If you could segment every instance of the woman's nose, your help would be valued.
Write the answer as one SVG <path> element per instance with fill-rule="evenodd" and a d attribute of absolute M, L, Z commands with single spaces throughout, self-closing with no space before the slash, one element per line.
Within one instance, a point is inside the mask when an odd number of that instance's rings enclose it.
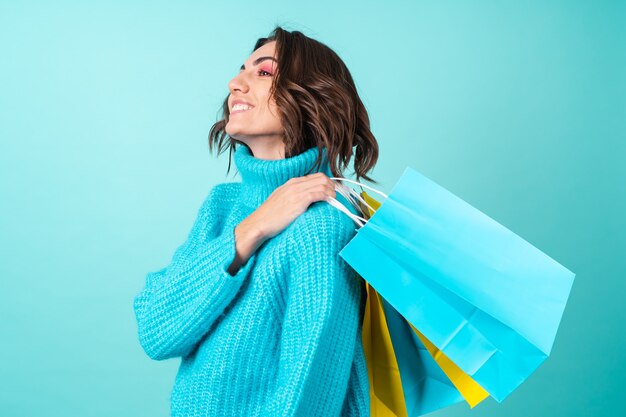
<path fill-rule="evenodd" d="M 248 83 L 246 77 L 246 72 L 242 70 L 239 74 L 232 78 L 230 82 L 228 83 L 228 87 L 231 92 L 238 90 L 242 92 L 247 92 L 248 87 Z"/>

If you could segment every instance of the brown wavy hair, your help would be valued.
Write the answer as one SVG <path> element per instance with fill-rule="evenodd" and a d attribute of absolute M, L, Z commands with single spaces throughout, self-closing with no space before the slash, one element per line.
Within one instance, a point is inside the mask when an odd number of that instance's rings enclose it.
<path fill-rule="evenodd" d="M 321 163 L 321 148 L 326 147 L 331 171 L 334 177 L 343 177 L 342 171 L 348 166 L 355 147 L 354 171 L 358 182 L 361 178 L 374 183 L 379 183 L 365 174 L 376 165 L 378 157 L 378 144 L 370 129 L 368 114 L 357 92 L 352 76 L 342 59 L 326 45 L 305 35 L 299 31 L 287 31 L 277 25 L 267 37 L 258 39 L 252 52 L 269 42 L 276 41 L 277 73 L 273 78 L 270 93 L 275 99 L 284 130 L 285 158 L 297 155 L 310 148 L 316 146 L 319 152 L 314 165 L 318 170 Z M 228 173 L 236 143 L 243 143 L 229 136 L 224 130 L 229 118 L 228 95 L 222 106 L 223 117 L 211 127 L 209 134 L 209 149 L 218 148 L 218 155 L 230 148 Z"/>

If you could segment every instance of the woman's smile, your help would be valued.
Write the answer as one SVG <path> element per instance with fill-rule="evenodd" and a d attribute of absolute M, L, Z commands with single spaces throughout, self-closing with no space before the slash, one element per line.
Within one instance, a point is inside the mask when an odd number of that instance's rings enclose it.
<path fill-rule="evenodd" d="M 249 106 L 238 104 L 234 106 L 233 106 L 232 110 L 230 113 L 230 115 L 241 113 L 242 113 L 249 110 L 253 108 L 252 106 Z"/>
<path fill-rule="evenodd" d="M 251 109 L 255 107 L 254 106 L 247 102 L 243 100 L 239 99 L 235 99 L 232 105 L 230 115 L 243 112 Z"/>

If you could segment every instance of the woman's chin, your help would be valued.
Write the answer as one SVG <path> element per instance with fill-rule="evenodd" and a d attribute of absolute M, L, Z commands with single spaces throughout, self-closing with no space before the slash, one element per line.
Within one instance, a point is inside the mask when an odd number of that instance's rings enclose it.
<path fill-rule="evenodd" d="M 227 123 L 224 129 L 225 133 L 229 135 L 231 137 L 235 137 L 237 136 L 239 132 L 238 129 L 237 129 L 229 123 Z"/>
<path fill-rule="evenodd" d="M 244 136 L 240 130 L 234 129 L 227 129 L 225 128 L 224 130 L 227 135 L 231 138 L 237 140 L 241 142 L 245 142 Z"/>

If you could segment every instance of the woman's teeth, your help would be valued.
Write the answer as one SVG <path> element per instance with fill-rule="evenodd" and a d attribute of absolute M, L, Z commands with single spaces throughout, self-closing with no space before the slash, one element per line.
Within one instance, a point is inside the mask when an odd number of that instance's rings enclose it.
<path fill-rule="evenodd" d="M 252 107 L 242 104 L 237 104 L 233 106 L 232 111 L 245 110 L 247 110 L 251 108 Z"/>

